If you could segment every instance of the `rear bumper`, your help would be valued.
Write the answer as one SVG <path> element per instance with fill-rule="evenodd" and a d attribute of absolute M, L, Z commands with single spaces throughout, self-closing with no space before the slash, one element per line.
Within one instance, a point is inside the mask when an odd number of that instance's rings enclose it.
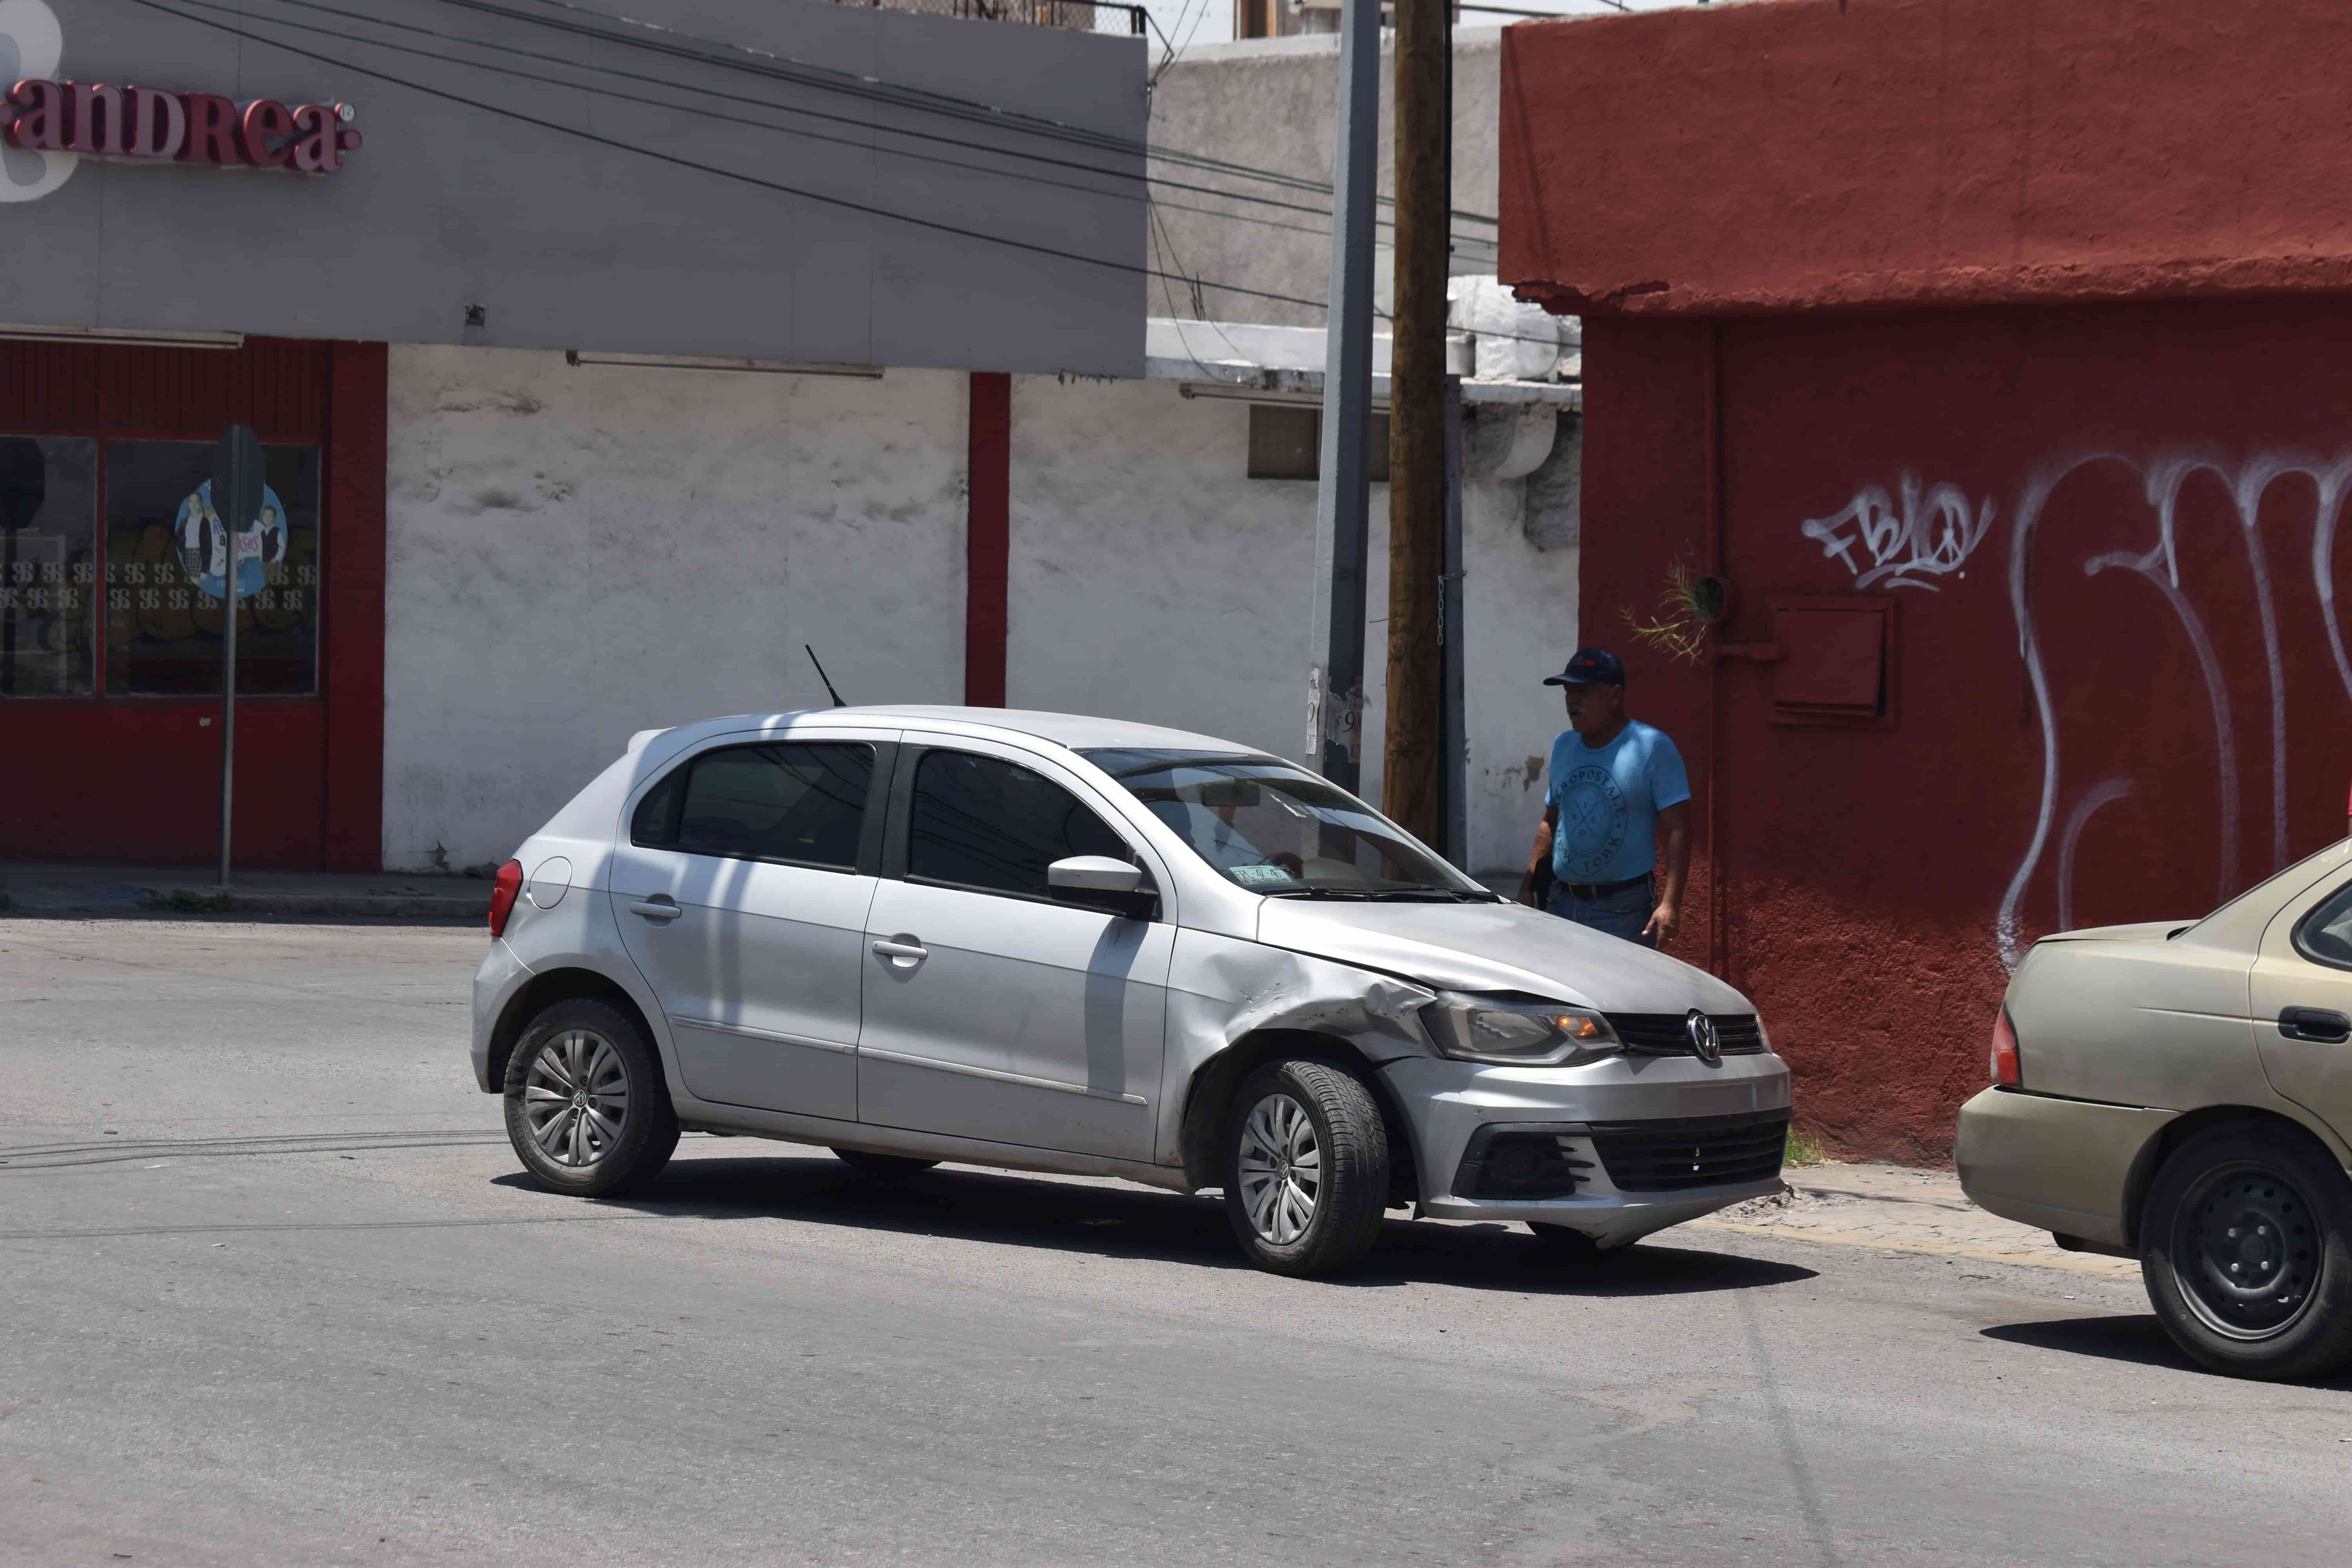
<path fill-rule="evenodd" d="M 1955 1159 L 1963 1190 L 1980 1208 L 2017 1223 L 2110 1247 L 2128 1247 L 2126 1205 L 2137 1161 L 2176 1111 L 2067 1100 L 1993 1087 L 1965 1103 L 1958 1120 Z"/>
<path fill-rule="evenodd" d="M 1612 1173 L 1593 1127 L 1717 1119 L 1742 1121 L 1785 1121 L 1790 1103 L 1786 1066 L 1776 1055 L 1729 1058 L 1715 1068 L 1686 1059 L 1620 1060 L 1574 1071 L 1485 1067 L 1431 1058 L 1406 1058 L 1385 1065 L 1381 1072 L 1412 1125 L 1423 1213 L 1450 1220 L 1554 1223 L 1612 1247 L 1742 1201 L 1782 1191 L 1776 1159 L 1771 1173 L 1714 1184 L 1654 1191 L 1624 1189 Z M 1531 1199 L 1466 1195 L 1456 1188 L 1477 1133 L 1489 1125 L 1500 1131 L 1541 1134 L 1579 1171 L 1573 1195 Z"/>
<path fill-rule="evenodd" d="M 471 1062 L 478 1088 L 487 1093 L 501 1093 L 504 1085 L 493 1080 L 489 1065 L 489 1051 L 496 1025 L 517 991 L 532 978 L 532 973 L 503 938 L 494 938 L 473 982 Z"/>

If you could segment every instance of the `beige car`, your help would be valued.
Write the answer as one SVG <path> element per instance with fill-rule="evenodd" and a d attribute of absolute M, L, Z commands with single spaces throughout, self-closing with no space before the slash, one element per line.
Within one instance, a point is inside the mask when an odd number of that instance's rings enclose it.
<path fill-rule="evenodd" d="M 2037 942 L 2013 975 L 1993 1037 L 1993 1084 L 1960 1112 L 1956 1158 L 1964 1189 L 1985 1210 L 2054 1233 L 2062 1247 L 2137 1258 L 2158 1317 L 2185 1352 L 2215 1371 L 2262 1378 L 2316 1378 L 2352 1365 L 2352 841 L 2345 841 L 2280 873 L 2203 919 L 2068 931 Z"/>

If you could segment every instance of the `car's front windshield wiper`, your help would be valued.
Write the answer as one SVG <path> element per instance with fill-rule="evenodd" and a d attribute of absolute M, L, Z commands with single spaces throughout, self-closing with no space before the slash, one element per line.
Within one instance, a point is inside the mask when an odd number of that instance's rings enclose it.
<path fill-rule="evenodd" d="M 1307 887 L 1273 890 L 1264 896 L 1274 898 L 1316 900 L 1339 900 L 1361 901 L 1376 896 L 1365 890 Z"/>
<path fill-rule="evenodd" d="M 1499 895 L 1485 889 L 1473 890 L 1425 886 L 1375 891 L 1370 895 L 1374 900 L 1412 901 L 1486 902 L 1501 901 Z"/>

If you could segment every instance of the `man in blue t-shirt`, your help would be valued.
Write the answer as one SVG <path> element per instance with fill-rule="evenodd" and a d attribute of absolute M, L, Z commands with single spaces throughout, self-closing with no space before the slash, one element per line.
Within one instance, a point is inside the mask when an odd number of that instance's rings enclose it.
<path fill-rule="evenodd" d="M 1673 742 L 1663 731 L 1625 716 L 1624 669 L 1618 657 L 1602 647 L 1578 649 L 1561 674 L 1544 682 L 1563 687 L 1570 730 L 1557 737 L 1550 752 L 1545 814 L 1532 845 L 1520 900 L 1535 905 L 1538 871 L 1548 855 L 1554 881 L 1545 908 L 1562 918 L 1652 947 L 1675 935 L 1689 860 L 1689 791 L 1684 763 Z M 1653 874 L 1662 858 L 1663 880 Z"/>

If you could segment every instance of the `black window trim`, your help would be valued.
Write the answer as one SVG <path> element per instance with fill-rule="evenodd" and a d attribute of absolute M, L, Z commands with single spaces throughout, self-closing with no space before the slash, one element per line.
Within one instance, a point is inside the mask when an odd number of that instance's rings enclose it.
<path fill-rule="evenodd" d="M 811 735 L 777 736 L 751 742 L 728 738 L 677 759 L 651 785 L 637 794 L 627 816 L 628 840 L 632 847 L 679 854 L 774 865 L 853 876 L 878 877 L 883 858 L 884 818 L 891 795 L 898 743 L 852 736 Z M 861 807 L 859 839 L 855 864 L 848 866 L 775 856 L 680 848 L 676 842 L 687 791 L 681 787 L 671 804 L 665 843 L 649 842 L 635 837 L 635 816 L 646 797 L 707 758 L 724 751 L 810 744 L 860 745 L 874 752 L 867 796 Z"/>
<path fill-rule="evenodd" d="M 1131 831 L 1065 784 L 1026 763 L 963 745 L 902 742 L 898 748 L 898 764 L 888 798 L 887 828 L 878 873 L 884 879 L 1068 909 L 1087 907 L 1051 896 L 965 883 L 912 873 L 909 868 L 912 806 L 916 777 L 921 760 L 934 751 L 977 757 L 1034 772 L 1097 816 L 1126 847 L 1145 878 L 1142 889 L 1156 899 L 1150 921 L 1165 923 L 1165 902 L 1148 860 L 1136 848 Z"/>
<path fill-rule="evenodd" d="M 2352 970 L 2352 963 L 2324 956 L 2314 951 L 2306 942 L 2306 933 L 2319 918 L 2352 893 L 2352 879 L 2339 883 L 2315 903 L 2295 922 L 2291 933 L 2291 944 L 2296 954 L 2308 962 L 2340 972 Z"/>

